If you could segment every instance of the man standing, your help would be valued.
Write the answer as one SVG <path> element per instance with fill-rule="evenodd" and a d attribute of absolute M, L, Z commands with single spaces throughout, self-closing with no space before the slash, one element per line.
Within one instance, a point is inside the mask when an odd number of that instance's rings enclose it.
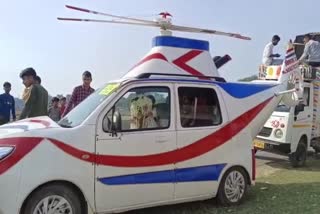
<path fill-rule="evenodd" d="M 316 66 L 320 66 L 320 43 L 317 41 L 313 40 L 310 34 L 306 34 L 304 37 L 304 41 L 305 45 L 304 52 L 300 58 L 299 61 L 300 63 L 306 60 L 307 59 L 306 63 L 311 66 L 318 67 Z"/>
<path fill-rule="evenodd" d="M 11 85 L 9 82 L 5 82 L 3 85 L 5 93 L 0 95 L 0 125 L 6 124 L 6 123 L 10 122 L 10 115 L 12 112 L 12 118 L 15 122 L 16 118 L 15 107 L 15 101 L 13 96 L 11 95 L 10 94 L 11 89 Z"/>
<path fill-rule="evenodd" d="M 279 43 L 280 39 L 281 38 L 277 35 L 275 35 L 272 37 L 272 41 L 268 43 L 265 47 L 263 52 L 263 56 L 262 63 L 266 66 L 268 66 L 272 64 L 274 60 L 274 58 L 277 58 L 281 56 L 278 54 L 273 54 L 273 50 L 274 46 L 275 46 Z"/>
<path fill-rule="evenodd" d="M 48 115 L 53 121 L 58 122 L 61 118 L 61 114 L 59 104 L 59 98 L 55 97 L 53 97 L 51 101 L 51 106 L 48 111 Z"/>
<path fill-rule="evenodd" d="M 38 76 L 35 77 L 35 82 L 36 84 L 40 84 L 41 86 L 41 78 Z"/>
<path fill-rule="evenodd" d="M 23 100 L 25 101 L 25 105 L 20 116 L 20 119 L 22 119 L 40 116 L 44 116 L 48 115 L 48 93 L 46 89 L 39 84 L 38 83 L 37 85 L 35 80 L 37 75 L 34 69 L 32 68 L 26 68 L 21 72 L 20 77 L 23 81 L 23 85 L 24 84 L 26 88 L 24 91 L 23 96 Z"/>
<path fill-rule="evenodd" d="M 66 97 L 62 97 L 60 100 L 60 110 L 62 116 L 66 108 Z"/>
<path fill-rule="evenodd" d="M 94 92 L 94 89 L 90 87 L 92 80 L 92 76 L 90 72 L 89 71 L 85 71 L 82 76 L 83 84 L 74 88 L 73 92 L 65 110 L 62 116 L 63 117 L 67 114 L 75 107 L 85 99 L 91 94 Z"/>

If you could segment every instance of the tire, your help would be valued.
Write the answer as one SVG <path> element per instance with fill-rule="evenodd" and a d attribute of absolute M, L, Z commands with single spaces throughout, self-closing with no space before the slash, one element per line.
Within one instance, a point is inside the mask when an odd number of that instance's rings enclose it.
<path fill-rule="evenodd" d="M 232 168 L 231 168 L 226 172 L 221 180 L 218 191 L 217 198 L 218 202 L 223 206 L 232 206 L 239 205 L 244 199 L 246 195 L 248 187 L 248 179 L 247 175 L 243 169 L 239 167 L 234 167 Z M 236 186 L 232 186 L 232 181 L 235 175 L 236 175 L 238 179 L 235 179 L 239 181 L 233 184 Z M 239 197 L 233 198 L 231 196 L 232 192 L 230 191 L 232 191 Z M 229 195 L 227 192 L 227 188 L 229 185 Z"/>
<path fill-rule="evenodd" d="M 290 156 L 290 161 L 291 165 L 295 168 L 304 166 L 307 158 L 307 147 L 305 141 L 302 139 L 300 139 L 300 140 L 297 147 L 296 152 L 292 153 Z"/>
<path fill-rule="evenodd" d="M 318 148 L 314 148 L 315 152 L 315 154 L 316 154 L 320 153 L 320 149 Z"/>
<path fill-rule="evenodd" d="M 67 214 L 85 214 L 88 212 L 83 208 L 85 207 L 82 201 L 75 190 L 66 185 L 60 184 L 53 184 L 46 186 L 42 187 L 34 192 L 30 195 L 26 202 L 23 210 L 20 214 L 41 214 L 41 212 L 35 212 L 39 208 L 43 208 L 44 204 L 47 204 L 47 210 L 53 213 L 57 213 L 52 210 L 65 210 L 60 213 Z M 52 208 L 50 211 L 50 205 L 56 204 L 58 203 L 62 203 L 62 205 L 56 208 Z M 45 213 L 47 212 L 42 212 Z M 61 212 L 56 212 L 59 213 Z"/>

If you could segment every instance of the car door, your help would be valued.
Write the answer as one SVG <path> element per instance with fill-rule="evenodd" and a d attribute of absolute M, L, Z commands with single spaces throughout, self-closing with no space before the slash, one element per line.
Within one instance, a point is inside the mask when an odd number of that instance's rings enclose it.
<path fill-rule="evenodd" d="M 211 148 L 213 144 L 221 138 L 221 134 L 212 139 L 208 137 L 222 128 L 227 122 L 227 112 L 220 94 L 217 88 L 213 85 L 207 85 L 199 86 L 184 84 L 178 84 L 176 88 L 178 108 L 177 111 L 177 144 L 178 148 L 186 148 L 192 151 L 189 155 L 191 157 L 185 161 L 176 163 L 176 173 L 177 181 L 175 187 L 175 199 L 181 199 L 213 195 L 218 188 L 218 178 L 225 165 L 225 153 L 220 151 L 213 153 Z M 204 144 L 199 141 L 206 141 Z M 209 141 L 211 145 L 207 145 Z"/>
<path fill-rule="evenodd" d="M 297 140 L 298 141 L 291 144 L 295 146 L 291 147 L 292 151 L 296 151 L 296 146 L 299 140 L 301 133 L 306 133 L 308 137 L 308 139 L 310 139 L 312 123 L 313 109 L 313 101 L 310 96 L 311 92 L 312 88 L 308 87 L 304 87 L 303 99 L 301 103 L 304 107 L 303 111 L 299 111 L 295 113 L 295 117 L 293 125 L 294 130 L 297 130 L 292 134 L 295 135 L 299 135 L 292 138 Z M 296 106 L 295 110 L 297 110 L 298 106 Z"/>
<path fill-rule="evenodd" d="M 163 163 L 163 158 L 165 154 L 176 149 L 176 134 L 174 116 L 172 85 L 159 83 L 157 85 L 145 83 L 142 86 L 136 83 L 122 91 L 116 99 L 116 102 L 110 106 L 102 113 L 97 125 L 97 139 L 96 143 L 97 163 L 95 170 L 97 179 L 95 189 L 97 211 L 99 212 L 148 204 L 173 200 L 174 190 L 174 163 Z M 116 133 L 111 133 L 103 127 L 104 118 L 108 118 L 109 124 L 115 111 L 121 118 L 121 130 Z M 141 117 L 141 112 L 145 116 Z"/>

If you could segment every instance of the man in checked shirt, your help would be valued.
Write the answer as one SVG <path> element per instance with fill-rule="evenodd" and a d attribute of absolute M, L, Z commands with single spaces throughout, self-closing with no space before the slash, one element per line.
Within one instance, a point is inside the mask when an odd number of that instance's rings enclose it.
<path fill-rule="evenodd" d="M 92 93 L 95 91 L 90 85 L 92 81 L 92 76 L 90 72 L 89 71 L 85 71 L 82 76 L 83 84 L 74 88 L 72 95 L 62 116 L 63 117 L 67 114 L 80 103 L 85 99 Z"/>

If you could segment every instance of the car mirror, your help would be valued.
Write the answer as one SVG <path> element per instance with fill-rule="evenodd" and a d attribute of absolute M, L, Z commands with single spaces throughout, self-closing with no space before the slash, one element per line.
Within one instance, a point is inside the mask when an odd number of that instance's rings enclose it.
<path fill-rule="evenodd" d="M 304 111 L 304 109 L 305 105 L 303 103 L 299 103 L 295 108 L 294 112 L 296 116 L 297 115 L 300 114 L 298 113 Z"/>
<path fill-rule="evenodd" d="M 106 115 L 103 120 L 102 127 L 104 132 L 111 132 L 111 122 L 107 115 Z"/>
<path fill-rule="evenodd" d="M 115 111 L 113 114 L 112 129 L 113 131 L 118 132 L 122 130 L 122 126 L 121 115 L 119 111 Z"/>

